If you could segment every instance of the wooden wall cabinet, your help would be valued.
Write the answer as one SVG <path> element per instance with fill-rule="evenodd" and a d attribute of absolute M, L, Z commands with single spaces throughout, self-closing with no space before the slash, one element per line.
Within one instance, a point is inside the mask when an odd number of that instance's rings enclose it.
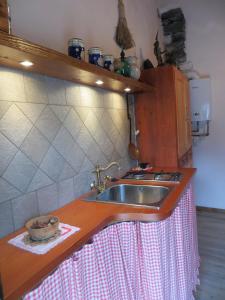
<path fill-rule="evenodd" d="M 9 29 L 8 18 L 8 11 L 7 0 L 0 0 L 0 30 L 4 31 L 8 33 Z"/>
<path fill-rule="evenodd" d="M 153 92 L 138 94 L 136 98 L 135 108 L 136 116 L 136 125 L 140 132 L 138 139 L 138 145 L 140 149 L 140 161 L 149 163 L 155 166 L 170 167 L 183 167 L 192 165 L 191 155 L 192 143 L 191 130 L 188 82 L 185 76 L 176 68 L 172 66 L 165 66 L 154 69 L 144 70 L 141 76 L 141 81 L 152 84 L 155 88 Z"/>

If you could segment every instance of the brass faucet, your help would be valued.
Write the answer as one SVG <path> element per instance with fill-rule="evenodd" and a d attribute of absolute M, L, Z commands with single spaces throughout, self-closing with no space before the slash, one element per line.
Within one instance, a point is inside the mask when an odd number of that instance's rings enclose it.
<path fill-rule="evenodd" d="M 115 165 L 117 165 L 118 169 L 120 169 L 120 166 L 118 162 L 111 162 L 108 166 L 104 167 L 99 166 L 101 165 L 96 165 L 95 168 L 96 169 L 92 172 L 96 174 L 96 182 L 94 181 L 91 185 L 91 189 L 96 188 L 99 194 L 105 190 L 107 181 L 108 181 L 112 178 L 109 176 L 105 176 L 103 181 L 102 182 L 101 176 L 101 172 L 104 171 L 108 170 L 110 168 Z"/>

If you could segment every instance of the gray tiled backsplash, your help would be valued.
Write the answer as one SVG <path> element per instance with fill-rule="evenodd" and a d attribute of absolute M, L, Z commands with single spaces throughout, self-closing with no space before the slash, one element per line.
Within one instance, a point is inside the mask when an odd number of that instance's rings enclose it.
<path fill-rule="evenodd" d="M 23 192 L 26 192 L 31 180 L 35 174 L 37 170 L 37 168 L 29 158 L 24 154 L 20 151 L 19 150 L 6 170 L 3 175 L 3 178 L 18 189 L 19 190 Z"/>
<path fill-rule="evenodd" d="M 17 152 L 18 150 L 5 136 L 0 133 L 0 176 L 2 175 Z"/>
<path fill-rule="evenodd" d="M 46 78 L 45 76 L 37 75 L 39 74 L 29 73 L 26 72 L 22 75 L 24 75 L 24 81 L 25 93 L 27 102 L 40 103 L 44 103 L 48 104 L 49 103 L 48 100 L 47 85 Z"/>
<path fill-rule="evenodd" d="M 21 149 L 35 164 L 39 165 L 47 152 L 50 146 L 50 144 L 47 139 L 43 136 L 39 130 L 34 127 L 33 127 L 25 139 L 22 145 L 21 144 Z"/>
<path fill-rule="evenodd" d="M 58 202 L 58 197 L 57 184 L 53 184 L 53 185 L 48 186 L 38 190 L 37 193 L 38 201 L 38 205 L 40 214 L 45 214 L 50 212 L 58 208 L 59 207 Z"/>
<path fill-rule="evenodd" d="M 33 124 L 37 121 L 42 112 L 46 106 L 45 104 L 41 104 L 25 103 L 16 103 L 17 106 L 24 114 Z M 3 103 L 5 102 L 1 101 L 0 101 L 0 106 L 2 102 Z"/>
<path fill-rule="evenodd" d="M 39 214 L 38 207 L 37 197 L 36 192 L 32 192 L 24 195 L 20 197 L 13 200 L 12 201 L 12 209 L 14 221 L 15 229 L 21 228 L 29 218 L 37 216 Z"/>
<path fill-rule="evenodd" d="M 119 94 L 35 74 L 0 67 L 0 237 L 5 235 L 23 226 L 26 220 L 36 215 L 47 213 L 70 202 L 76 197 L 90 189 L 90 184 L 95 178 L 92 172 L 96 163 L 106 164 L 113 160 L 119 161 L 122 167 L 122 172 L 130 167 L 132 162 L 128 157 L 127 148 L 129 137 L 129 126 L 127 116 L 125 98 Z M 116 167 L 109 171 L 109 175 L 118 176 L 120 174 Z"/>
<path fill-rule="evenodd" d="M 59 206 L 63 206 L 71 201 L 74 197 L 74 187 L 73 178 L 69 178 L 69 179 L 64 180 L 60 182 L 59 181 L 58 188 L 58 192 Z"/>
<path fill-rule="evenodd" d="M 41 132 L 49 141 L 50 142 L 52 142 L 54 139 L 61 126 L 61 123 L 52 110 L 49 106 L 48 104 L 41 114 L 35 125 Z"/>
<path fill-rule="evenodd" d="M 5 135 L 8 139 L 19 147 L 20 146 L 32 127 L 32 123 L 29 120 L 14 103 L 10 107 L 3 116 L 0 121 L 0 132 Z"/>
<path fill-rule="evenodd" d="M 4 101 L 26 102 L 26 97 L 25 93 L 24 84 L 23 73 L 17 70 L 5 68 L 1 68 L 0 73 L 0 99 Z"/>
<path fill-rule="evenodd" d="M 11 203 L 10 201 L 6 201 L 8 202 L 0 203 L 0 222 L 1 234 L 0 236 L 2 237 L 14 231 L 15 229 L 13 219 L 12 208 Z"/>

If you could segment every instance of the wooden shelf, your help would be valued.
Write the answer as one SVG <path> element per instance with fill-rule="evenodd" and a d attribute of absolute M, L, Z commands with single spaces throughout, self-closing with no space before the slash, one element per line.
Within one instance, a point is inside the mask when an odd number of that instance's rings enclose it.
<path fill-rule="evenodd" d="M 0 65 L 20 69 L 45 75 L 82 84 L 97 87 L 96 81 L 100 79 L 105 83 L 99 87 L 117 92 L 123 93 L 125 88 L 130 87 L 131 93 L 150 92 L 154 89 L 151 85 L 129 78 L 124 77 L 120 75 L 88 63 L 68 56 L 51 49 L 31 43 L 27 41 L 0 31 Z M 32 61 L 34 65 L 28 68 L 21 65 L 20 62 L 26 60 Z"/>

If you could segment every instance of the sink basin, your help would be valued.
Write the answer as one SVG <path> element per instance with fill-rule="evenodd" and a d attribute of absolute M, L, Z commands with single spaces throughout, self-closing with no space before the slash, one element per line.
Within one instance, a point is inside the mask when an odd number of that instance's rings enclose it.
<path fill-rule="evenodd" d="M 145 206 L 157 209 L 159 209 L 172 188 L 171 187 L 144 185 L 120 184 L 110 187 L 101 193 L 97 195 L 93 196 L 93 195 L 86 198 L 85 200 L 90 201 L 94 201 L 108 203 L 113 203 L 131 205 L 141 206 Z"/>

